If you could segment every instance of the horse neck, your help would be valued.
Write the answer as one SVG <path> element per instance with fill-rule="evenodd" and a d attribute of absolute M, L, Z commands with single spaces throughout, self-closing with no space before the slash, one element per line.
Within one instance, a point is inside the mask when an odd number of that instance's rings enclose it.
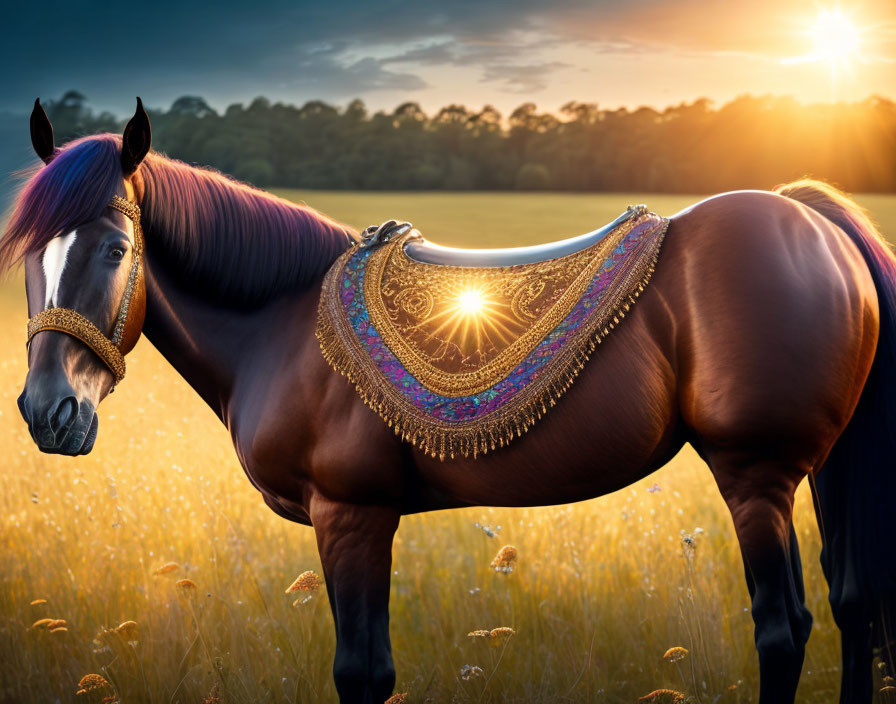
<path fill-rule="evenodd" d="M 305 331 L 307 315 L 295 316 L 287 311 L 297 308 L 305 310 L 304 302 L 317 300 L 322 275 L 345 248 L 351 235 L 347 228 L 317 213 L 303 217 L 299 225 L 311 227 L 306 239 L 295 239 L 296 246 L 284 250 L 282 246 L 270 255 L 276 266 L 261 276 L 272 282 L 275 290 L 270 300 L 254 301 L 241 307 L 241 303 L 224 301 L 214 292 L 214 282 L 203 292 L 201 283 L 194 287 L 183 284 L 196 278 L 191 273 L 173 269 L 184 256 L 165 251 L 172 245 L 166 241 L 164 223 L 152 221 L 152 207 L 144 211 L 147 238 L 146 261 L 147 311 L 143 330 L 147 337 L 185 379 L 226 423 L 229 399 L 241 367 L 245 367 L 252 348 L 266 345 L 272 329 L 285 321 L 283 310 L 285 305 L 291 329 L 311 334 L 314 330 Z M 221 274 L 242 280 L 246 262 L 236 257 L 224 264 L 227 271 Z M 170 185 L 162 187 L 155 185 L 153 195 L 161 201 L 170 197 Z M 165 211 L 184 206 L 183 201 L 164 202 Z M 247 207 L 245 201 L 234 197 L 233 208 Z M 302 262 L 304 269 L 297 272 L 293 261 Z M 245 277 L 258 276 L 258 272 L 245 271 Z M 281 269 L 276 268 L 278 257 L 283 260 Z"/>
<path fill-rule="evenodd" d="M 289 310 L 312 310 L 319 295 L 320 281 L 315 282 L 306 288 L 284 294 L 264 305 L 248 310 L 223 305 L 184 287 L 162 259 L 148 251 L 146 266 L 147 307 L 143 332 L 163 356 L 225 423 L 230 426 L 230 399 L 241 374 L 250 371 L 252 353 L 269 344 L 272 329 L 277 329 L 288 319 L 293 336 L 306 337 L 313 334 L 313 320 L 307 315 L 292 315 Z"/>

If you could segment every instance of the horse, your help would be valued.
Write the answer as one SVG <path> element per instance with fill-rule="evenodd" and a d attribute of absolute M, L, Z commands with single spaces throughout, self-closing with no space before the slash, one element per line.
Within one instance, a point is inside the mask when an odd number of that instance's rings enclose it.
<path fill-rule="evenodd" d="M 671 217 L 654 277 L 622 325 L 608 337 L 563 398 L 530 432 L 485 456 L 437 459 L 400 440 L 322 358 L 314 333 L 322 278 L 335 259 L 359 240 L 357 232 L 323 215 L 208 170 L 175 161 L 152 150 L 149 118 L 139 103 L 123 134 L 90 135 L 56 148 L 49 120 L 37 101 L 31 119 L 32 144 L 44 164 L 22 187 L 0 246 L 0 269 L 23 262 L 31 327 L 27 379 L 17 405 L 39 450 L 70 455 L 88 453 L 97 439 L 97 407 L 124 374 L 124 355 L 144 334 L 225 423 L 246 474 L 273 512 L 314 530 L 337 636 L 333 675 L 340 703 L 384 702 L 396 682 L 388 630 L 392 540 L 402 515 L 474 505 L 531 506 L 575 502 L 618 490 L 658 469 L 688 441 L 709 466 L 733 519 L 751 599 L 759 664 L 761 704 L 793 703 L 811 627 L 792 516 L 795 488 L 809 479 L 823 538 L 822 565 L 830 586 L 830 603 L 842 636 L 843 675 L 840 702 L 871 702 L 873 649 L 887 646 L 896 576 L 892 516 L 886 502 L 896 487 L 896 259 L 860 206 L 824 182 L 803 180 L 768 191 L 739 191 L 709 197 Z M 57 317 L 60 310 L 74 311 L 68 323 Z"/>

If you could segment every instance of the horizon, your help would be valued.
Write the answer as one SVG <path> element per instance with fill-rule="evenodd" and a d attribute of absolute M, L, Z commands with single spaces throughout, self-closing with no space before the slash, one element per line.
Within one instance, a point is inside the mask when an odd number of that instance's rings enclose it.
<path fill-rule="evenodd" d="M 553 108 L 545 106 L 533 100 L 522 99 L 505 111 L 490 103 L 469 104 L 456 100 L 448 100 L 442 104 L 430 107 L 419 104 L 422 111 L 429 117 L 434 117 L 442 109 L 453 106 L 460 106 L 473 113 L 489 107 L 496 107 L 505 121 L 514 110 L 528 103 L 533 103 L 539 113 L 552 115 L 559 118 L 564 115 L 563 108 L 567 103 L 593 104 L 601 111 L 611 112 L 623 110 L 632 113 L 642 109 L 653 110 L 659 114 L 683 106 L 690 106 L 705 101 L 712 112 L 740 99 L 794 101 L 799 107 L 831 107 L 861 104 L 869 100 L 878 99 L 896 102 L 896 90 L 893 94 L 871 93 L 851 99 L 828 100 L 824 99 L 810 100 L 791 94 L 742 92 L 726 100 L 718 100 L 705 96 L 701 96 L 669 103 L 609 104 L 587 98 L 573 98 Z M 77 93 L 84 97 L 83 106 L 97 115 L 109 112 L 116 120 L 125 121 L 133 114 L 136 98 L 140 96 L 146 109 L 151 112 L 169 112 L 177 100 L 184 98 L 197 98 L 202 100 L 219 116 L 223 115 L 229 107 L 240 106 L 244 109 L 260 98 L 272 104 L 299 109 L 308 103 L 321 102 L 342 112 L 353 102 L 360 100 L 370 114 L 389 114 L 405 103 L 418 103 L 414 100 L 406 100 L 390 105 L 375 106 L 368 103 L 360 96 L 343 100 L 329 100 L 312 96 L 301 101 L 275 100 L 263 93 L 224 104 L 215 104 L 200 93 L 189 92 L 176 96 L 166 105 L 150 103 L 138 93 L 131 97 L 131 105 L 118 111 L 96 104 L 90 96 L 75 88 L 71 88 L 58 95 L 36 95 L 26 106 L 19 108 L 0 108 L 0 114 L 17 117 L 28 116 L 32 110 L 34 98 L 39 99 L 44 107 L 60 101 L 68 93 Z"/>

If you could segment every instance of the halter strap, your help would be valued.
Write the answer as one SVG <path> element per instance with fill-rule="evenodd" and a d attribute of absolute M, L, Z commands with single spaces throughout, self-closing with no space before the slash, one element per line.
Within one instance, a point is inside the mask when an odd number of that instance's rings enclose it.
<path fill-rule="evenodd" d="M 132 259 L 125 290 L 117 317 L 111 340 L 116 346 L 120 346 L 135 285 L 142 266 L 143 240 L 141 221 L 141 211 L 137 204 L 115 195 L 110 202 L 109 206 L 125 215 L 132 221 L 134 233 L 134 243 Z"/>
<path fill-rule="evenodd" d="M 114 377 L 113 388 L 125 377 L 126 367 L 121 347 L 123 335 L 125 331 L 130 305 L 142 273 L 143 236 L 141 224 L 141 211 L 137 204 L 115 195 L 108 205 L 129 218 L 133 224 L 134 236 L 132 258 L 125 289 L 110 339 L 96 325 L 75 310 L 58 307 L 47 308 L 29 319 L 27 328 L 28 336 L 26 345 L 30 346 L 31 341 L 36 334 L 49 330 L 66 333 L 80 340 L 91 349 L 110 370 Z"/>
<path fill-rule="evenodd" d="M 49 330 L 59 331 L 77 338 L 93 350 L 112 372 L 115 378 L 115 384 L 119 383 L 125 376 L 126 368 L 124 357 L 117 346 L 109 339 L 90 321 L 78 312 L 71 309 L 57 307 L 44 310 L 32 317 L 28 322 L 28 344 L 37 333 Z"/>

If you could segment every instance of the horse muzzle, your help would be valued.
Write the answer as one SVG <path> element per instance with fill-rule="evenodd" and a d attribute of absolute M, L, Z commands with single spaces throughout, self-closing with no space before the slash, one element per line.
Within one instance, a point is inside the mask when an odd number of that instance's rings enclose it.
<path fill-rule="evenodd" d="M 18 407 L 38 448 L 45 453 L 74 456 L 88 453 L 92 450 L 98 430 L 98 419 L 94 404 L 88 399 L 78 400 L 73 390 L 66 384 L 55 390 L 41 393 L 27 387 L 18 398 Z"/>

